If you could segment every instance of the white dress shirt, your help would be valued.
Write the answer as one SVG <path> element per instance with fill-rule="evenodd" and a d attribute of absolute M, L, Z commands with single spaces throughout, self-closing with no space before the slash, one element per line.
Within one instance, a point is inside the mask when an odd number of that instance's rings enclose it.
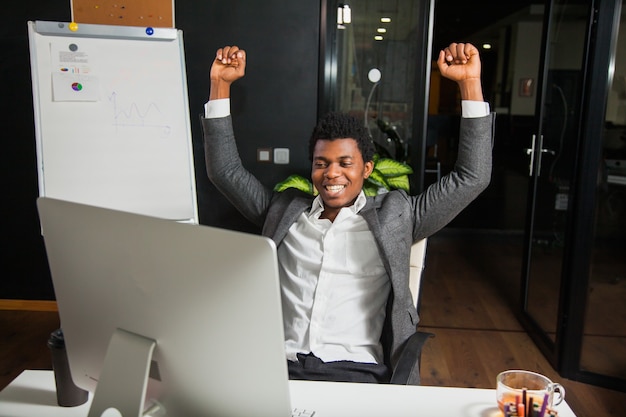
<path fill-rule="evenodd" d="M 362 191 L 353 206 L 342 208 L 333 222 L 320 218 L 324 208 L 321 198 L 316 197 L 309 212 L 304 212 L 290 228 L 287 235 L 278 248 L 278 257 L 281 279 L 286 353 L 289 360 L 297 360 L 296 354 L 310 352 L 326 362 L 344 360 L 366 363 L 379 363 L 383 360 L 380 338 L 385 317 L 385 309 L 390 289 L 390 282 L 383 265 L 372 233 L 363 217 L 357 214 L 367 202 Z"/>

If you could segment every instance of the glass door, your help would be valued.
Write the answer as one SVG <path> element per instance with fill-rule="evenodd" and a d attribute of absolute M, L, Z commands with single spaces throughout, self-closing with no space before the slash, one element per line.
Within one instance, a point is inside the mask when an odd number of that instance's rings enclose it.
<path fill-rule="evenodd" d="M 519 78 L 518 95 L 523 96 L 536 87 L 538 92 L 535 107 L 535 125 L 525 151 L 528 157 L 528 201 L 521 289 L 522 311 L 528 327 L 545 354 L 556 364 L 556 346 L 559 337 L 562 290 L 566 274 L 565 270 L 569 228 L 568 221 L 571 211 L 578 149 L 580 140 L 581 104 L 588 39 L 588 29 L 591 6 L 588 2 L 573 2 L 566 0 L 555 0 L 546 5 L 544 21 L 543 55 L 537 82 L 531 77 Z"/>
<path fill-rule="evenodd" d="M 556 369 L 566 377 L 626 392 L 626 310 L 624 302 L 626 295 L 625 233 L 626 217 L 626 112 L 626 66 L 623 0 L 599 0 L 588 3 L 553 0 L 545 18 L 542 76 L 536 108 L 536 130 L 529 143 L 529 198 L 522 279 L 522 315 L 525 326 Z"/>
<path fill-rule="evenodd" d="M 624 255 L 626 251 L 626 22 L 624 0 L 605 0 L 598 7 L 598 31 L 589 90 L 590 101 L 596 104 L 589 110 L 589 128 L 592 138 L 581 151 L 588 156 L 583 170 L 596 174 L 585 185 L 588 190 L 590 220 L 587 243 L 588 261 L 578 269 L 585 271 L 586 278 L 577 280 L 572 296 L 581 302 L 576 310 L 570 308 L 567 314 L 580 324 L 580 332 L 564 341 L 567 346 L 573 346 L 572 352 L 563 355 L 565 372 L 576 379 L 626 392 L 626 259 Z"/>

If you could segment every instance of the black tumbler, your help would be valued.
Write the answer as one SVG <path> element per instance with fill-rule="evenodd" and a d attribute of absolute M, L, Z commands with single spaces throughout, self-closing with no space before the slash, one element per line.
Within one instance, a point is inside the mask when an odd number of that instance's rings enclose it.
<path fill-rule="evenodd" d="M 73 382 L 69 367 L 67 354 L 65 346 L 65 342 L 62 329 L 52 332 L 48 341 L 48 346 L 51 351 L 52 361 L 52 365 L 54 373 L 56 386 L 57 400 L 59 406 L 68 407 L 78 406 L 86 402 L 88 398 L 88 392 L 76 386 Z"/>

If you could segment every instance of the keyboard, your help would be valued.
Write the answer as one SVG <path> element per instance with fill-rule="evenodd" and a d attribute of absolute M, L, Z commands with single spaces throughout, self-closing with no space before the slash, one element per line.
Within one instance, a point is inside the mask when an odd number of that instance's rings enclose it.
<path fill-rule="evenodd" d="M 306 410 L 295 408 L 292 411 L 292 417 L 312 417 L 315 415 L 315 411 Z"/>

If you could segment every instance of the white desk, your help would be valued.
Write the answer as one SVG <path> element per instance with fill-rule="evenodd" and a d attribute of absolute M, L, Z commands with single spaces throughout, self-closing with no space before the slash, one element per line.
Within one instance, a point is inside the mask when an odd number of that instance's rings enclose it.
<path fill-rule="evenodd" d="M 496 405 L 495 390 L 420 386 L 408 386 L 298 381 L 290 381 L 292 402 L 295 406 L 316 411 L 315 417 L 379 417 L 384 416 L 403 417 L 414 416 L 435 417 L 492 417 L 501 416 Z M 57 407 L 53 371 L 25 371 L 0 393 L 0 417 L 83 417 L 88 414 L 89 402 L 79 407 Z M 565 401 L 558 407 L 559 417 L 576 417 Z"/>

